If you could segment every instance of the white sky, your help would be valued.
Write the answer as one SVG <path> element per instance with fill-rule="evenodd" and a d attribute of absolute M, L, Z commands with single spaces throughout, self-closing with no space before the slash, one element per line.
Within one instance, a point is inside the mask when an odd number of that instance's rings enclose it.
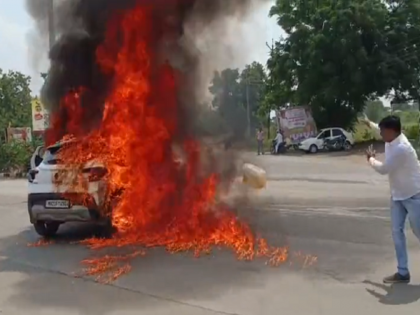
<path fill-rule="evenodd" d="M 33 29 L 33 22 L 25 10 L 25 0 L 1 0 L 0 5 L 0 66 L 4 71 L 11 70 L 17 70 L 32 77 L 31 87 L 33 95 L 37 95 L 42 84 L 42 79 L 39 73 L 47 70 L 48 64 L 46 57 L 47 49 L 43 52 L 35 51 L 36 47 L 28 44 L 28 35 Z M 259 9 L 254 11 L 251 17 L 243 24 L 238 32 L 233 30 L 234 37 L 236 34 L 240 34 L 237 38 L 232 38 L 232 41 L 241 44 L 231 44 L 236 46 L 236 49 L 232 49 L 226 54 L 234 54 L 230 57 L 230 61 L 235 60 L 233 67 L 243 67 L 244 65 L 253 61 L 258 61 L 265 64 L 268 57 L 268 49 L 265 42 L 271 43 L 272 39 L 278 39 L 282 32 L 273 19 L 268 19 L 268 12 L 272 3 L 268 3 Z M 39 56 L 40 60 L 37 60 L 37 68 L 33 64 L 33 59 L 29 57 L 33 55 Z M 389 101 L 383 100 L 387 106 Z"/>
<path fill-rule="evenodd" d="M 33 27 L 33 22 L 25 10 L 25 0 L 1 0 L 0 5 L 0 67 L 4 70 L 17 70 L 32 77 L 31 87 L 33 95 L 37 95 L 42 84 L 42 79 L 39 73 L 47 70 L 48 64 L 46 57 L 47 49 L 44 52 L 34 51 L 35 47 L 31 47 L 28 43 L 28 35 Z M 246 34 L 246 41 L 247 47 L 241 47 L 241 57 L 237 59 L 241 61 L 235 66 L 240 67 L 255 60 L 265 64 L 268 56 L 268 49 L 265 43 L 280 36 L 281 30 L 276 24 L 274 20 L 270 20 L 267 16 L 271 3 L 256 11 L 241 31 L 242 34 Z M 37 68 L 32 64 L 30 54 L 40 56 L 40 60 L 37 60 Z"/>

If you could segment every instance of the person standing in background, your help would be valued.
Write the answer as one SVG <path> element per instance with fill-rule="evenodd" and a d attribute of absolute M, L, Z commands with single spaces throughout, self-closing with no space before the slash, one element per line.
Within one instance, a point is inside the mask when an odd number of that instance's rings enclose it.
<path fill-rule="evenodd" d="M 264 130 L 263 132 L 262 128 L 259 128 L 257 132 L 257 152 L 259 156 L 261 154 L 264 155 Z"/>
<path fill-rule="evenodd" d="M 420 240 L 420 167 L 416 151 L 406 137 L 401 131 L 401 122 L 399 117 L 395 116 L 389 116 L 382 119 L 379 124 L 380 134 L 385 143 L 385 162 L 380 162 L 375 157 L 375 152 L 371 145 L 366 153 L 368 162 L 374 170 L 383 175 L 388 175 L 391 193 L 391 217 L 392 233 L 398 265 L 396 273 L 383 279 L 384 283 L 410 283 L 410 275 L 408 265 L 408 258 L 405 231 L 405 222 L 408 217 L 414 235 Z"/>
<path fill-rule="evenodd" d="M 278 154 L 279 152 L 280 145 L 284 144 L 283 140 L 284 142 L 282 131 L 279 129 L 277 132 L 277 134 L 275 140 L 275 149 L 274 154 Z"/>

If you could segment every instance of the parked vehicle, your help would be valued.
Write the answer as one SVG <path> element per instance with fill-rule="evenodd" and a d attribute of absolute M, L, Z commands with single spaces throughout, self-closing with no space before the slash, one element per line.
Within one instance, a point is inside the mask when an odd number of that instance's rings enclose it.
<path fill-rule="evenodd" d="M 325 128 L 327 129 L 322 129 L 316 137 L 312 137 L 302 141 L 298 145 L 299 150 L 302 150 L 309 153 L 316 153 L 320 150 L 325 150 L 325 140 L 331 140 L 336 139 L 341 137 L 345 138 L 344 143 L 342 149 L 346 150 L 350 150 L 354 144 L 354 139 L 351 133 L 341 128 Z"/>
<path fill-rule="evenodd" d="M 330 139 L 325 139 L 324 142 L 324 149 L 331 151 L 336 151 L 345 150 L 345 146 L 346 138 L 343 134 L 342 136 L 336 138 Z"/>
<path fill-rule="evenodd" d="M 286 144 L 286 142 L 282 142 L 277 149 L 277 153 L 276 150 L 276 144 L 277 144 L 276 140 L 272 140 L 270 152 L 275 155 L 278 154 L 283 154 L 287 152 L 288 148 Z"/>
<path fill-rule="evenodd" d="M 104 227 L 104 232 L 108 233 L 112 233 L 111 205 L 106 205 L 105 201 L 108 193 L 105 179 L 107 171 L 102 165 L 93 161 L 86 164 L 82 170 L 73 169 L 64 167 L 57 158 L 57 154 L 64 144 L 71 145 L 71 142 L 55 144 L 46 148 L 38 147 L 31 160 L 31 169 L 28 173 L 27 177 L 28 181 L 28 210 L 30 221 L 39 235 L 46 237 L 54 236 L 57 232 L 61 224 L 68 222 L 96 222 Z M 69 187 L 64 178 L 76 176 L 85 182 L 87 189 L 79 190 L 75 187 Z M 65 197 L 71 195 L 71 200 Z"/>

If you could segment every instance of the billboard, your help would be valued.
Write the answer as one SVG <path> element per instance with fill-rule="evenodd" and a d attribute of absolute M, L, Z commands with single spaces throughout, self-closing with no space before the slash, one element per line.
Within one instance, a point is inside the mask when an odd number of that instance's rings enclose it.
<path fill-rule="evenodd" d="M 49 125 L 49 115 L 47 111 L 43 105 L 38 98 L 34 98 L 32 101 L 32 130 L 35 132 L 42 132 L 46 130 L 44 129 L 47 129 Z"/>
<path fill-rule="evenodd" d="M 295 144 L 300 142 L 308 138 L 313 137 L 317 135 L 317 131 L 316 124 L 313 118 L 310 108 L 307 106 L 299 106 L 285 109 L 281 109 L 276 111 L 276 117 L 279 128 L 283 131 L 283 135 L 286 142 L 290 144 Z"/>
<path fill-rule="evenodd" d="M 27 142 L 31 142 L 32 140 L 32 135 L 31 128 L 27 127 L 14 128 L 10 127 L 6 129 L 7 139 L 8 142 L 17 141 Z"/>

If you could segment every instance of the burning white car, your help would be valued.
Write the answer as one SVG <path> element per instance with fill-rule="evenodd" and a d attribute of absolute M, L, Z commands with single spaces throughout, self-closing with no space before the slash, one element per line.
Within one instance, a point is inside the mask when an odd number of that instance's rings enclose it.
<path fill-rule="evenodd" d="M 27 177 L 28 181 L 28 210 L 30 221 L 34 226 L 36 232 L 40 235 L 46 237 L 54 236 L 57 232 L 61 224 L 68 222 L 95 222 L 99 223 L 108 229 L 112 229 L 112 219 L 110 215 L 110 208 L 105 204 L 106 188 L 106 184 L 105 179 L 108 171 L 98 163 L 87 163 L 82 169 L 72 168 L 61 164 L 57 154 L 64 145 L 71 145 L 71 142 L 61 142 L 46 148 L 38 147 L 31 160 L 31 169 L 28 173 Z M 79 181 L 79 185 L 69 185 L 67 181 L 76 179 Z"/>

